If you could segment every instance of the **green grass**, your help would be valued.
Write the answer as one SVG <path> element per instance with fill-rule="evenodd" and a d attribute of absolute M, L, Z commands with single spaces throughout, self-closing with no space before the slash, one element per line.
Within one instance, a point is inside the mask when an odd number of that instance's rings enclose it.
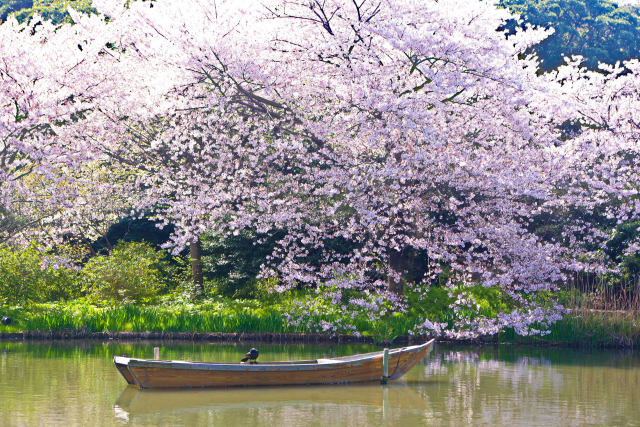
<path fill-rule="evenodd" d="M 275 333 L 294 332 L 284 324 L 280 315 L 273 311 L 267 310 L 247 308 L 235 311 L 227 310 L 215 310 L 205 307 L 175 307 L 126 305 L 104 308 L 90 305 L 62 304 L 37 304 L 27 308 L 15 307 L 2 311 L 14 319 L 14 323 L 9 327 L 1 327 L 0 331 L 50 331 L 83 330 L 90 332 L 110 332 L 119 331 L 142 332 L 146 331 L 171 332 L 269 332 Z"/>
<path fill-rule="evenodd" d="M 211 301 L 195 304 L 181 302 L 163 303 L 156 305 L 123 305 L 112 307 L 99 307 L 86 302 L 33 304 L 26 306 L 0 307 L 0 315 L 8 315 L 15 320 L 11 326 L 0 325 L 0 332 L 40 331 L 45 332 L 77 331 L 94 332 L 213 332 L 232 333 L 244 332 L 255 333 L 318 333 L 317 329 L 311 329 L 305 324 L 295 326 L 284 321 L 281 313 L 287 312 L 291 302 L 274 302 L 269 305 L 253 300 L 223 300 L 215 302 Z M 490 339 L 502 342 L 533 344 L 559 344 L 592 347 L 607 347 L 616 346 L 633 347 L 640 346 L 640 313 L 633 311 L 603 311 L 580 309 L 573 312 L 552 326 L 547 336 L 519 336 L 509 329 Z M 416 321 L 405 314 L 398 314 L 384 320 L 372 321 L 362 318 L 354 322 L 358 332 L 365 336 L 370 336 L 377 342 L 393 339 L 397 336 L 404 336 Z M 335 312 L 309 316 L 310 324 L 317 324 L 322 320 L 331 321 L 338 320 Z"/>
<path fill-rule="evenodd" d="M 330 321 L 338 320 L 336 313 L 328 313 L 309 316 L 309 322 L 295 326 L 283 320 L 282 313 L 287 311 L 288 303 L 273 304 L 265 307 L 256 301 L 248 300 L 224 300 L 220 302 L 207 302 L 199 304 L 183 303 L 145 306 L 139 305 L 124 305 L 112 307 L 99 307 L 86 302 L 66 303 L 47 303 L 33 304 L 26 306 L 0 307 L 0 314 L 11 316 L 15 320 L 11 326 L 0 325 L 0 332 L 38 331 L 43 332 L 83 331 L 88 333 L 101 332 L 207 332 L 238 333 L 242 332 L 257 333 L 319 333 L 318 329 L 308 326 L 319 324 L 321 320 Z M 367 319 L 358 319 L 355 323 L 358 331 L 361 335 L 370 336 L 377 342 L 393 339 L 399 335 L 406 335 L 406 331 L 413 325 L 406 315 L 397 315 L 386 321 L 371 321 Z"/>

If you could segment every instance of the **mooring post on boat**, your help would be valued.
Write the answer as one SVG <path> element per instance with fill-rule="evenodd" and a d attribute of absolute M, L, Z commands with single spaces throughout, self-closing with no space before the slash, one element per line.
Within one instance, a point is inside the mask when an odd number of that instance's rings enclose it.
<path fill-rule="evenodd" d="M 389 349 L 385 347 L 383 354 L 383 374 L 381 380 L 381 384 L 387 384 L 388 379 L 389 359 Z"/>
<path fill-rule="evenodd" d="M 154 360 L 160 360 L 159 349 L 160 351 L 159 347 L 154 347 Z"/>

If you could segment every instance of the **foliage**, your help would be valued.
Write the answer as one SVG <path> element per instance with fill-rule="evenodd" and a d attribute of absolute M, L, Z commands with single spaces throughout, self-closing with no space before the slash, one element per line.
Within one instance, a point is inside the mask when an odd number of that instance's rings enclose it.
<path fill-rule="evenodd" d="M 0 242 L 4 242 L 10 240 L 11 236 L 13 236 L 17 233 L 23 228 L 29 226 L 25 218 L 22 218 L 14 212 L 11 212 L 0 206 Z"/>
<path fill-rule="evenodd" d="M 640 256 L 637 252 L 625 254 L 625 250 L 630 242 L 636 241 L 640 236 L 640 222 L 626 222 L 616 227 L 613 235 L 606 245 L 605 249 L 611 257 L 619 263 L 620 270 L 616 278 L 619 281 L 628 283 L 633 281 L 637 281 L 640 277 Z"/>
<path fill-rule="evenodd" d="M 20 10 L 27 9 L 33 7 L 33 0 L 0 0 L 0 23 L 6 20 L 9 14 Z"/>
<path fill-rule="evenodd" d="M 76 10 L 83 13 L 97 13 L 96 9 L 91 4 L 91 0 L 32 0 L 28 2 L 20 2 L 11 8 L 14 13 L 16 18 L 19 22 L 30 21 L 34 14 L 38 14 L 42 18 L 50 21 L 54 24 L 68 23 L 72 23 L 73 21 L 67 11 L 68 7 L 72 7 Z"/>
<path fill-rule="evenodd" d="M 99 255 L 90 259 L 84 266 L 82 270 L 83 289 L 98 300 L 113 302 L 147 302 L 168 286 L 170 266 L 166 253 L 155 249 L 146 242 L 119 242 L 108 256 Z"/>
<path fill-rule="evenodd" d="M 99 253 L 104 251 L 108 252 L 117 241 L 138 242 L 146 242 L 158 248 L 168 241 L 170 236 L 173 231 L 173 227 L 169 226 L 162 229 L 158 228 L 156 223 L 148 216 L 142 218 L 126 217 L 120 219 L 109 227 L 105 234 L 91 243 L 93 250 Z"/>
<path fill-rule="evenodd" d="M 40 251 L 34 244 L 21 249 L 0 244 L 0 300 L 12 304 L 22 304 L 34 301 L 42 302 L 47 301 L 54 301 L 73 298 L 79 296 L 80 290 L 77 284 L 78 278 L 78 270 L 64 258 L 50 253 Z"/>
<path fill-rule="evenodd" d="M 515 329 L 519 335 L 545 335 L 555 322 L 561 319 L 560 315 L 551 316 L 544 314 L 544 309 L 558 310 L 557 292 L 541 291 L 531 295 L 524 294 L 515 299 L 513 294 L 504 292 L 498 287 L 476 285 L 451 287 L 433 286 L 412 286 L 407 289 L 407 311 L 409 318 L 418 321 L 409 330 L 410 334 L 437 336 L 452 338 L 472 338 L 477 335 L 494 335 L 506 327 Z"/>
<path fill-rule="evenodd" d="M 521 23 L 511 20 L 506 26 L 512 33 L 516 26 L 528 24 L 534 27 L 551 28 L 555 29 L 555 33 L 530 49 L 540 57 L 540 68 L 545 71 L 549 71 L 564 63 L 564 57 L 578 55 L 585 57 L 585 65 L 591 69 L 597 69 L 599 61 L 610 64 L 640 57 L 640 18 L 637 7 L 620 7 L 614 2 L 607 0 L 501 0 L 499 4 L 524 18 Z"/>
<path fill-rule="evenodd" d="M 278 234 L 259 241 L 256 233 L 248 229 L 244 229 L 235 234 L 226 236 L 206 234 L 201 238 L 203 253 L 203 267 L 210 286 L 215 282 L 215 291 L 221 295 L 233 298 L 257 297 L 260 293 L 258 286 L 259 281 L 258 277 L 262 265 L 273 251 Z"/>

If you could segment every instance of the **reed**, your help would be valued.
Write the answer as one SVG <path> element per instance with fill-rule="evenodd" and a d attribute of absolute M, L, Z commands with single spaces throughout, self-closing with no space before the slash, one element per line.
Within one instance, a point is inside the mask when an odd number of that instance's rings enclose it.
<path fill-rule="evenodd" d="M 636 311 L 626 310 L 620 310 L 616 311 L 587 309 L 582 308 L 574 310 L 552 326 L 548 335 L 542 336 L 519 336 L 511 330 L 507 330 L 499 334 L 497 338 L 499 342 L 506 342 L 530 344 L 537 344 L 566 345 L 582 347 L 619 347 L 632 348 L 640 346 L 640 317 Z"/>
<path fill-rule="evenodd" d="M 261 309 L 249 301 L 245 304 L 236 301 L 212 307 L 206 304 L 202 305 L 154 306 L 126 305 L 111 307 L 98 307 L 88 304 L 35 304 L 25 307 L 4 308 L 4 312 L 9 312 L 15 320 L 13 326 L 0 328 L 0 332 L 38 331 L 134 332 L 214 332 L 235 333 L 240 332 L 263 333 L 318 333 L 319 331 L 309 325 L 316 325 L 321 321 L 334 322 L 339 320 L 337 314 L 330 314 L 311 316 L 308 323 L 290 324 L 284 321 L 282 313 L 286 312 L 286 307 L 275 305 Z M 388 341 L 400 335 L 406 335 L 413 322 L 406 316 L 396 316 L 386 321 L 371 321 L 361 318 L 357 323 L 357 333 L 371 336 L 377 341 Z"/>
<path fill-rule="evenodd" d="M 564 286 L 563 290 L 558 293 L 559 302 L 570 310 L 564 318 L 551 326 L 549 334 L 544 336 L 519 336 L 511 329 L 498 334 L 497 341 L 533 344 L 559 344 L 590 347 L 640 347 L 640 279 L 635 277 L 614 281 L 609 277 L 577 272 Z"/>
<path fill-rule="evenodd" d="M 83 330 L 90 332 L 108 332 L 119 331 L 142 332 L 146 331 L 161 332 L 268 332 L 273 333 L 296 332 L 284 324 L 280 315 L 272 310 L 246 308 L 242 310 L 209 310 L 196 307 L 174 307 L 125 305 L 105 308 L 88 305 L 41 304 L 23 308 L 4 309 L 16 320 L 10 327 L 4 327 L 1 331 L 50 331 Z"/>
<path fill-rule="evenodd" d="M 608 276 L 585 273 L 576 273 L 564 284 L 562 303 L 571 309 L 640 312 L 640 277 L 633 276 L 623 279 L 619 279 L 615 280 Z"/>

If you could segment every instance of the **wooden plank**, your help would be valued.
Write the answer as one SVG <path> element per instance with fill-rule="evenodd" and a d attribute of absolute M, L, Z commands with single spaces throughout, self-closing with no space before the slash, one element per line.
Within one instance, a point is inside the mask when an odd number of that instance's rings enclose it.
<path fill-rule="evenodd" d="M 135 384 L 138 385 L 139 388 L 143 390 L 144 386 L 139 380 L 135 374 L 132 370 L 130 366 L 127 365 L 127 369 L 133 379 Z"/>
<path fill-rule="evenodd" d="M 137 385 L 134 380 L 133 377 L 128 370 L 127 365 L 122 364 L 113 362 L 118 370 L 121 374 L 126 380 L 128 384 L 135 385 Z"/>

